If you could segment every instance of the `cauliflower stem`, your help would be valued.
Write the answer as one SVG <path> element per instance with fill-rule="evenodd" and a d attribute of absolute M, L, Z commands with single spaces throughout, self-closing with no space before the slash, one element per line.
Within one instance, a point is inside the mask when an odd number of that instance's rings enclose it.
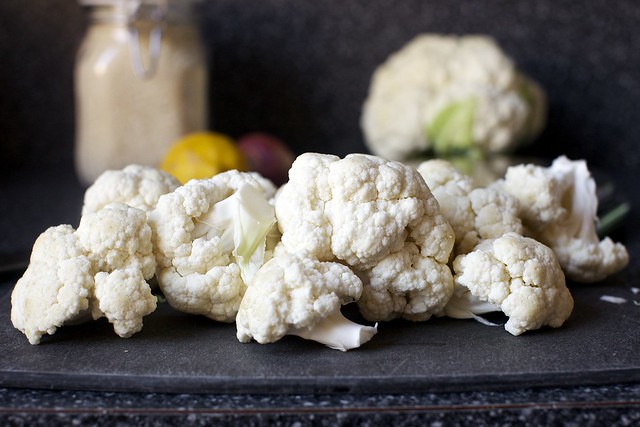
<path fill-rule="evenodd" d="M 348 319 L 338 310 L 325 317 L 310 328 L 298 328 L 290 330 L 288 334 L 298 336 L 304 339 L 315 341 L 331 348 L 345 352 L 358 347 L 367 342 L 377 333 L 377 323 L 373 326 L 367 326 L 359 324 Z"/>
<path fill-rule="evenodd" d="M 501 311 L 498 306 L 488 301 L 484 301 L 475 296 L 465 288 L 457 285 L 457 289 L 445 308 L 445 316 L 456 319 L 473 319 L 487 326 L 499 326 L 498 324 L 491 322 L 483 317 L 482 315 Z"/>

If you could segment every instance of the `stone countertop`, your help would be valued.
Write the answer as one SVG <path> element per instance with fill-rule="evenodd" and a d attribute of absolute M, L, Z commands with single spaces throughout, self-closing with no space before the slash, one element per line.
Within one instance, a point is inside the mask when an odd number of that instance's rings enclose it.
<path fill-rule="evenodd" d="M 148 425 L 175 425 L 186 426 L 211 424 L 224 425 L 336 425 L 490 425 L 537 425 L 624 426 L 640 424 L 640 384 L 627 384 L 589 387 L 522 389 L 449 393 L 392 394 L 270 395 L 123 393 L 9 389 L 0 389 L 0 424 L 5 425 Z"/>

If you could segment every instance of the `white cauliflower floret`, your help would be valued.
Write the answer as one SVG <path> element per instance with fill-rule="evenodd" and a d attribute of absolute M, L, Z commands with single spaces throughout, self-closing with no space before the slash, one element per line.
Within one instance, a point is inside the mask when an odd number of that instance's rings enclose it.
<path fill-rule="evenodd" d="M 232 170 L 207 179 L 191 181 L 173 192 L 160 197 L 156 209 L 149 213 L 149 221 L 154 231 L 156 254 L 159 266 L 157 278 L 162 292 L 173 307 L 185 312 L 204 315 L 215 320 L 229 322 L 234 320 L 248 281 L 265 260 L 266 252 L 265 244 L 267 235 L 275 222 L 274 208 L 268 201 L 275 195 L 275 188 L 271 182 L 254 173 L 244 173 Z"/>
<path fill-rule="evenodd" d="M 508 169 L 504 180 L 497 184 L 520 201 L 520 215 L 526 228 L 532 237 L 551 247 L 556 254 L 562 267 L 569 278 L 578 282 L 596 282 L 623 269 L 628 264 L 629 258 L 626 248 L 620 243 L 614 243 L 608 236 L 600 241 L 596 228 L 598 201 L 596 191 L 596 185 L 584 160 L 572 161 L 561 155 L 547 168 L 530 164 L 512 167 Z"/>
<path fill-rule="evenodd" d="M 22 277 L 17 281 L 11 296 L 11 319 L 14 327 L 24 333 L 31 344 L 39 344 L 42 336 L 46 334 L 53 335 L 61 325 L 74 320 L 89 310 L 94 288 L 93 265 L 74 233 L 74 229 L 69 225 L 61 225 L 47 229 L 37 238 L 34 244 L 29 265 Z"/>
<path fill-rule="evenodd" d="M 92 309 L 94 319 L 104 316 L 113 324 L 114 330 L 120 337 L 127 338 L 141 330 L 143 326 L 143 317 L 155 311 L 157 303 L 156 297 L 152 294 L 151 289 L 141 271 L 135 268 L 127 268 L 125 269 L 117 269 L 110 273 L 104 272 L 97 273 L 95 277 L 95 297 L 96 301 Z"/>
<path fill-rule="evenodd" d="M 456 236 L 455 255 L 467 253 L 475 247 L 481 240 L 499 237 L 508 232 L 515 232 L 522 235 L 522 225 L 519 215 L 517 199 L 496 188 L 473 188 L 472 179 L 458 171 L 451 162 L 440 159 L 432 159 L 421 163 L 418 167 L 418 171 L 423 177 L 440 205 L 442 213 L 452 227 Z"/>
<path fill-rule="evenodd" d="M 142 318 L 155 310 L 156 300 L 147 281 L 154 276 L 156 261 L 152 252 L 151 233 L 144 211 L 119 203 L 113 203 L 96 212 L 84 214 L 76 231 L 69 225 L 48 228 L 35 242 L 30 263 L 22 278 L 17 282 L 12 295 L 12 320 L 16 328 L 24 332 L 32 344 L 38 344 L 43 333 L 54 334 L 57 328 L 66 323 L 89 320 L 89 314 L 95 319 L 105 316 L 113 324 L 117 335 L 127 338 L 142 329 Z"/>
<path fill-rule="evenodd" d="M 146 220 L 146 212 L 122 203 L 113 203 L 96 212 L 87 214 L 82 217 L 76 233 L 79 241 L 86 249 L 95 269 L 95 299 L 92 304 L 92 315 L 95 320 L 104 316 L 113 324 L 115 332 L 124 339 L 142 330 L 143 317 L 155 311 L 157 301 L 147 281 L 154 276 L 156 267 L 155 257 L 153 251 L 151 229 Z"/>
<path fill-rule="evenodd" d="M 455 253 L 465 253 L 472 249 L 478 242 L 478 234 L 475 228 L 475 217 L 469 197 L 469 193 L 473 190 L 472 180 L 458 171 L 450 162 L 442 159 L 432 159 L 419 164 L 417 169 L 429 187 L 433 195 L 439 203 L 441 212 L 452 227 L 455 234 Z"/>
<path fill-rule="evenodd" d="M 290 180 L 279 192 L 276 202 L 276 212 L 284 246 L 288 252 L 323 261 L 339 260 L 358 271 L 361 276 L 373 280 L 385 267 L 376 267 L 381 263 L 397 266 L 397 258 L 405 259 L 405 251 L 412 254 L 403 268 L 447 263 L 454 241 L 453 231 L 440 212 L 438 204 L 422 178 L 414 168 L 374 156 L 351 154 L 342 159 L 335 156 L 307 153 L 298 157 L 289 172 Z M 378 292 L 384 289 L 405 303 L 396 305 L 400 310 L 388 308 L 377 310 L 371 307 L 366 308 L 370 320 L 384 320 L 370 317 L 377 313 L 385 312 L 384 321 L 392 317 L 427 318 L 435 311 L 439 310 L 450 296 L 453 288 L 451 273 L 447 268 L 439 269 L 439 275 L 420 272 L 405 275 L 417 282 L 403 284 L 411 290 L 400 291 L 391 280 L 375 279 Z M 441 291 L 438 299 L 433 296 Z"/>
<path fill-rule="evenodd" d="M 362 282 L 347 266 L 332 262 L 323 262 L 307 258 L 299 258 L 279 249 L 274 257 L 261 267 L 250 284 L 240 306 L 236 320 L 238 340 L 242 342 L 248 342 L 253 339 L 262 344 L 275 342 L 287 335 L 294 335 L 324 344 L 331 348 L 346 351 L 357 347 L 370 340 L 377 331 L 376 327 L 364 326 L 351 321 L 341 314 L 341 306 L 359 298 L 362 292 Z"/>
<path fill-rule="evenodd" d="M 366 279 L 366 284 L 362 297 L 358 301 L 358 306 L 363 317 L 372 321 L 388 321 L 400 317 L 414 321 L 421 321 L 428 320 L 432 314 L 439 314 L 444 308 L 452 294 L 453 289 L 448 278 L 451 273 L 449 267 L 431 257 L 422 256 L 417 245 L 408 241 L 402 249 L 385 257 L 371 269 L 361 273 Z"/>
<path fill-rule="evenodd" d="M 573 299 L 565 283 L 565 277 L 552 250 L 535 240 L 513 233 L 509 233 L 499 238 L 482 241 L 471 253 L 457 257 L 453 263 L 456 285 L 468 289 L 467 295 L 458 289 L 450 304 L 451 309 L 445 309 L 445 314 L 451 317 L 467 318 L 490 311 L 493 304 L 509 318 L 504 328 L 513 335 L 519 335 L 529 330 L 539 329 L 544 326 L 559 327 L 567 320 L 573 310 Z M 474 312 L 470 305 L 468 310 L 461 310 L 467 303 L 472 304 L 479 300 L 490 304 L 482 311 Z M 457 299 L 466 297 L 466 301 Z"/>
<path fill-rule="evenodd" d="M 500 237 L 508 232 L 523 233 L 523 228 L 522 223 L 519 217 L 519 204 L 517 199 L 503 191 L 495 188 L 479 188 L 473 190 L 469 195 L 469 197 L 475 217 L 475 226 L 480 240 L 490 239 Z"/>
<path fill-rule="evenodd" d="M 110 170 L 103 172 L 85 192 L 82 215 L 98 211 L 107 205 L 114 202 L 124 203 L 147 212 L 154 208 L 160 196 L 173 191 L 180 186 L 180 182 L 173 176 L 156 168 L 134 164 L 131 164 L 120 170 Z"/>
<path fill-rule="evenodd" d="M 485 152 L 501 152 L 511 149 L 524 140 L 533 140 L 545 125 L 546 103 L 543 91 L 533 82 L 517 71 L 512 61 L 491 38 L 480 36 L 448 36 L 424 34 L 416 37 L 377 68 L 373 75 L 368 96 L 364 103 L 361 124 L 368 147 L 375 154 L 391 159 L 400 160 L 431 149 L 439 153 L 447 153 L 475 148 Z"/>

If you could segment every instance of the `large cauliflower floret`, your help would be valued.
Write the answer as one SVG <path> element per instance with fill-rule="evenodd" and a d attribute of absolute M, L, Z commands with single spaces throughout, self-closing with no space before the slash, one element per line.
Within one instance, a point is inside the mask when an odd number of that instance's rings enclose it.
<path fill-rule="evenodd" d="M 514 148 L 518 143 L 535 138 L 544 126 L 546 113 L 546 100 L 539 86 L 516 70 L 512 61 L 491 38 L 480 36 L 448 36 L 425 34 L 415 38 L 376 69 L 371 82 L 368 96 L 364 103 L 361 125 L 369 149 L 375 154 L 391 159 L 400 160 L 431 149 L 441 153 L 478 149 L 485 152 L 501 152 Z"/>
<path fill-rule="evenodd" d="M 524 224 L 531 236 L 552 248 L 559 260 L 562 267 L 569 278 L 579 282 L 593 282 L 601 280 L 621 270 L 628 264 L 629 258 L 626 248 L 620 243 L 614 243 L 608 236 L 600 241 L 596 228 L 598 201 L 596 191 L 596 185 L 584 160 L 572 161 L 561 155 L 547 168 L 530 164 L 511 167 L 507 171 L 505 179 L 497 184 L 520 201 L 520 214 Z"/>
<path fill-rule="evenodd" d="M 180 186 L 180 182 L 170 174 L 155 168 L 133 164 L 119 170 L 110 170 L 103 172 L 85 192 L 82 215 L 98 211 L 109 204 L 117 202 L 124 203 L 147 212 L 154 208 L 160 196 L 173 191 Z"/>
<path fill-rule="evenodd" d="M 29 265 L 22 277 L 17 281 L 11 296 L 11 319 L 14 327 L 24 333 L 31 344 L 39 344 L 42 336 L 46 334 L 53 335 L 57 328 L 77 318 L 89 310 L 94 288 L 94 272 L 93 265 L 70 225 L 61 225 L 48 229 L 39 236 L 34 243 Z"/>
<path fill-rule="evenodd" d="M 432 159 L 421 163 L 418 167 L 418 171 L 423 177 L 440 205 L 442 213 L 452 227 L 456 236 L 455 255 L 467 253 L 473 249 L 481 240 L 500 237 L 504 234 L 510 232 L 522 234 L 522 224 L 519 217 L 518 202 L 516 198 L 497 188 L 473 188 L 472 179 L 458 171 L 451 162 L 440 159 Z"/>
<path fill-rule="evenodd" d="M 156 209 L 149 213 L 149 221 L 154 231 L 156 252 L 159 267 L 157 276 L 160 287 L 168 301 L 174 307 L 185 312 L 204 315 L 215 320 L 229 322 L 234 320 L 249 279 L 265 261 L 265 244 L 267 235 L 275 222 L 274 207 L 268 202 L 275 195 L 275 188 L 271 182 L 254 173 L 245 173 L 232 170 L 204 180 L 193 180 L 159 199 Z"/>
<path fill-rule="evenodd" d="M 96 212 L 87 214 L 82 217 L 76 233 L 79 241 L 86 249 L 96 271 L 95 280 L 95 300 L 92 305 L 92 315 L 95 320 L 104 316 L 113 324 L 115 332 L 120 336 L 126 338 L 140 331 L 143 325 L 143 317 L 155 311 L 157 302 L 147 281 L 155 275 L 156 261 L 153 252 L 151 229 L 146 220 L 146 213 L 142 210 L 120 203 L 113 203 Z"/>
<path fill-rule="evenodd" d="M 514 335 L 519 335 L 529 330 L 539 329 L 544 326 L 559 327 L 567 320 L 573 310 L 573 299 L 566 286 L 563 272 L 552 250 L 535 240 L 513 233 L 508 233 L 500 238 L 482 241 L 471 253 L 457 257 L 453 263 L 456 285 L 468 290 L 467 294 L 457 291 L 445 313 L 452 317 L 473 317 L 472 308 L 466 311 L 461 309 L 467 302 L 471 305 L 476 304 L 478 300 L 493 305 L 509 317 L 504 329 Z"/>
<path fill-rule="evenodd" d="M 299 258 L 279 249 L 273 258 L 263 265 L 253 278 L 242 301 L 236 319 L 238 340 L 242 342 L 248 342 L 253 339 L 260 343 L 271 343 L 277 341 L 286 335 L 294 335 L 319 342 L 332 348 L 344 351 L 355 348 L 368 341 L 377 331 L 376 327 L 371 327 L 358 324 L 349 320 L 340 313 L 341 306 L 359 298 L 362 292 L 362 281 L 346 266 L 333 262 L 323 262 L 308 258 Z"/>
<path fill-rule="evenodd" d="M 406 260 L 403 268 L 412 269 L 418 266 L 428 268 L 436 264 L 446 264 L 454 242 L 453 230 L 440 212 L 439 205 L 422 178 L 414 168 L 374 156 L 352 154 L 342 159 L 335 156 L 307 153 L 298 157 L 289 172 L 290 180 L 279 192 L 276 202 L 276 212 L 284 246 L 288 252 L 323 261 L 340 260 L 371 280 L 376 279 L 376 291 L 389 291 L 399 300 L 404 300 L 404 305 L 397 303 L 401 310 L 387 309 L 365 309 L 371 320 L 386 320 L 393 317 L 428 318 L 433 310 L 438 311 L 449 296 L 453 287 L 451 273 L 445 268 L 436 270 L 442 274 L 437 275 L 427 272 L 414 272 L 405 276 L 416 282 L 403 284 L 408 290 L 401 290 L 392 283 L 392 279 L 375 278 L 384 268 L 376 268 L 381 262 L 397 266 L 399 259 Z M 384 311 L 384 319 L 371 318 Z M 441 291 L 440 298 L 433 298 L 433 294 Z"/>
<path fill-rule="evenodd" d="M 91 315 L 95 320 L 104 316 L 113 324 L 115 332 L 122 337 L 129 337 L 142 329 L 142 318 L 156 309 L 156 300 L 147 281 L 154 276 L 156 262 L 152 251 L 151 230 L 146 221 L 146 212 L 121 203 L 113 203 L 96 212 L 84 214 L 76 231 L 69 225 L 51 227 L 39 236 L 34 245 L 30 263 L 22 278 L 17 282 L 12 295 L 12 320 L 15 327 L 25 333 L 32 344 L 38 344 L 43 333 L 52 334 L 65 323 L 89 320 Z"/>

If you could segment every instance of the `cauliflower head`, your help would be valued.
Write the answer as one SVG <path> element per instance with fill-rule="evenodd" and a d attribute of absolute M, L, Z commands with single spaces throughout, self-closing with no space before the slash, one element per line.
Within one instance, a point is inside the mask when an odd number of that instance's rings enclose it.
<path fill-rule="evenodd" d="M 590 173 L 584 160 L 573 161 L 562 155 L 553 161 L 552 166 L 546 167 L 529 164 L 510 167 L 502 181 L 497 184 L 520 201 L 520 216 L 530 236 L 552 248 L 567 276 L 577 282 L 594 282 L 599 281 L 621 270 L 628 264 L 629 258 L 627 250 L 622 243 L 615 243 L 608 237 L 600 240 L 596 228 L 598 200 L 596 192 L 596 184 Z"/>
<path fill-rule="evenodd" d="M 88 312 L 93 297 L 94 281 L 94 270 L 93 265 L 70 225 L 61 225 L 47 229 L 37 238 L 33 247 L 28 267 L 13 289 L 11 297 L 11 320 L 15 328 L 24 333 L 31 344 L 39 344 L 42 336 L 46 334 L 53 335 L 59 327 Z"/>
<path fill-rule="evenodd" d="M 453 287 L 451 272 L 437 265 L 446 265 L 454 243 L 453 230 L 440 212 L 440 207 L 422 178 L 414 168 L 378 157 L 361 154 L 351 154 L 342 159 L 335 156 L 307 152 L 296 159 L 289 173 L 290 181 L 280 189 L 275 203 L 276 213 L 284 247 L 290 253 L 323 261 L 339 261 L 348 265 L 376 284 L 376 289 L 384 294 L 391 293 L 398 304 L 394 307 L 374 309 L 372 299 L 357 302 L 370 307 L 364 309 L 370 320 L 384 320 L 405 315 L 409 318 L 426 320 L 433 310 L 440 310 Z M 400 286 L 392 285 L 392 276 L 381 274 L 387 268 L 394 268 L 396 273 L 401 273 L 401 266 L 409 271 L 416 267 L 433 269 L 439 273 L 406 271 L 405 278 L 416 282 Z"/>
<path fill-rule="evenodd" d="M 523 141 L 534 139 L 545 125 L 546 103 L 544 93 L 537 84 L 517 70 L 512 61 L 492 38 L 484 36 L 448 36 L 422 33 L 392 55 L 375 70 L 361 116 L 361 125 L 367 145 L 374 154 L 393 160 L 401 160 L 429 150 L 442 154 L 475 149 L 485 152 L 503 152 L 512 149 Z"/>
<path fill-rule="evenodd" d="M 267 235 L 275 222 L 274 208 L 269 202 L 275 194 L 275 188 L 271 182 L 254 173 L 239 172 L 233 169 L 208 179 L 191 181 L 171 193 L 161 196 L 155 209 L 149 213 L 149 222 L 154 232 L 154 244 L 158 267 L 157 276 L 160 288 L 170 304 L 177 309 L 188 313 L 204 315 L 218 321 L 233 322 L 250 278 L 265 261 Z"/>
<path fill-rule="evenodd" d="M 180 182 L 170 174 L 155 168 L 147 166 L 133 164 L 127 166 L 120 170 L 110 170 L 103 172 L 85 192 L 82 210 L 82 215 L 98 211 L 109 204 L 117 202 L 124 203 L 147 212 L 154 208 L 160 196 L 173 191 L 180 186 Z"/>
<path fill-rule="evenodd" d="M 516 336 L 528 331 L 538 329 L 544 326 L 559 327 L 568 319 L 573 309 L 573 299 L 566 285 L 563 272 L 552 250 L 538 241 L 513 233 L 508 233 L 499 238 L 482 241 L 471 253 L 457 257 L 453 263 L 456 285 L 468 290 L 467 297 L 471 303 L 486 302 L 497 307 L 509 318 L 504 327 L 507 331 Z M 453 307 L 458 308 L 465 303 L 454 299 L 466 295 L 458 292 L 451 302 Z M 445 310 L 445 314 L 455 317 L 472 317 L 460 316 L 458 310 Z"/>
<path fill-rule="evenodd" d="M 240 342 L 248 342 L 253 339 L 260 343 L 271 343 L 277 341 L 286 335 L 294 335 L 319 342 L 332 348 L 344 351 L 355 348 L 368 341 L 377 331 L 376 327 L 363 326 L 349 320 L 341 314 L 340 307 L 359 298 L 362 292 L 362 282 L 347 266 L 333 262 L 324 262 L 309 258 L 299 258 L 282 250 L 277 250 L 273 258 L 263 265 L 254 277 L 244 296 L 236 318 L 237 336 Z"/>

